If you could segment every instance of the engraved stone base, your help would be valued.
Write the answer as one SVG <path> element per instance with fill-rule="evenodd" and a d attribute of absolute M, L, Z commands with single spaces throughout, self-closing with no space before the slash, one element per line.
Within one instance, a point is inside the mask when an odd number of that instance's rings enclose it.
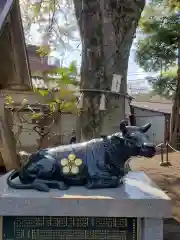
<path fill-rule="evenodd" d="M 33 216 L 25 217 L 4 217 L 3 222 L 4 238 L 5 240 L 14 239 L 24 239 L 28 240 L 35 239 L 51 239 L 55 240 L 64 239 L 71 240 L 78 239 L 87 240 L 98 239 L 96 240 L 105 239 L 110 239 L 114 240 L 127 239 L 138 240 L 138 222 L 136 218 L 122 218 L 100 217 L 37 217 Z"/>
<path fill-rule="evenodd" d="M 77 239 L 98 240 L 102 239 L 135 240 L 163 240 L 163 218 L 171 217 L 171 207 L 170 200 L 165 193 L 158 188 L 143 172 L 129 172 L 124 180 L 124 184 L 118 188 L 112 189 L 88 190 L 83 187 L 73 187 L 66 191 L 51 190 L 49 193 L 44 193 L 33 190 L 17 190 L 9 188 L 6 183 L 7 175 L 1 177 L 0 186 L 0 216 L 4 216 L 1 222 L 2 239 L 25 239 L 29 240 L 34 239 L 38 239 L 47 240 L 52 239 L 56 240 L 63 239 L 68 240 Z"/>

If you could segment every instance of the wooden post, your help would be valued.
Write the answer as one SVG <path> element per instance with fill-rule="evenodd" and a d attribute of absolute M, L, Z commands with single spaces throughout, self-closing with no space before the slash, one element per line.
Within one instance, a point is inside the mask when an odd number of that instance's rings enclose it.
<path fill-rule="evenodd" d="M 3 96 L 0 96 L 0 149 L 1 153 L 4 163 L 6 170 L 8 171 L 19 168 L 19 161 L 18 157 L 16 153 L 16 143 L 13 132 L 12 132 L 11 128 L 8 123 L 9 123 L 8 116 L 6 111 L 7 111 L 4 107 L 4 100 Z"/>

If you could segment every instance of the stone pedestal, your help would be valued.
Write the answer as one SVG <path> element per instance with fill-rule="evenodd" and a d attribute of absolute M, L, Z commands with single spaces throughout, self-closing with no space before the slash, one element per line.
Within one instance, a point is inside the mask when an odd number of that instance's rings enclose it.
<path fill-rule="evenodd" d="M 1 239 L 54 239 L 64 239 L 68 240 L 75 239 L 96 239 L 143 240 L 163 240 L 163 219 L 171 217 L 171 205 L 170 200 L 166 194 L 161 190 L 142 172 L 129 172 L 125 179 L 124 185 L 122 185 L 118 188 L 114 189 L 88 190 L 83 187 L 72 187 L 67 191 L 52 190 L 48 193 L 44 193 L 32 190 L 17 190 L 9 188 L 6 183 L 7 174 L 2 177 L 0 183 L 0 196 L 1 233 Z M 66 238 L 62 236 L 62 232 L 67 233 Z M 46 233 L 45 224 L 48 230 Z M 14 226 L 18 227 L 17 232 Z M 36 223 L 34 227 L 31 225 Z M 29 232 L 26 234 L 27 228 Z"/>

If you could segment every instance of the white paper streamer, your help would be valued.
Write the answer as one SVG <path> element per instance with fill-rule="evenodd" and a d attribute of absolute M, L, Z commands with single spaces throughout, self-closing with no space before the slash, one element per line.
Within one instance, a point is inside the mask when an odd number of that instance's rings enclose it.
<path fill-rule="evenodd" d="M 128 118 L 131 114 L 131 111 L 129 102 L 127 98 L 125 100 L 125 114 Z"/>
<path fill-rule="evenodd" d="M 105 104 L 106 100 L 105 94 L 102 94 L 101 96 L 100 103 L 99 110 L 106 110 Z"/>
<path fill-rule="evenodd" d="M 83 108 L 83 99 L 84 97 L 82 92 L 79 97 L 79 100 L 77 106 L 80 110 L 81 109 Z"/>
<path fill-rule="evenodd" d="M 111 91 L 114 92 L 120 92 L 121 83 L 122 77 L 122 76 L 117 74 L 113 74 L 112 84 Z"/>

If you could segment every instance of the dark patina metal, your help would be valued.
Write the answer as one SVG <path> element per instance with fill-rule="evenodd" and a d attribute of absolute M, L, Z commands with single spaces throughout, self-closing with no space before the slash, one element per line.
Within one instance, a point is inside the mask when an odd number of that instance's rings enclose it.
<path fill-rule="evenodd" d="M 124 166 L 125 162 L 132 156 L 136 156 L 153 157 L 155 153 L 155 146 L 149 139 L 145 133 L 149 129 L 152 124 L 148 124 L 142 127 L 132 126 L 127 126 L 125 122 L 122 121 L 120 125 L 120 132 L 108 136 L 103 138 L 95 139 L 90 141 L 51 148 L 41 150 L 30 155 L 28 161 L 21 167 L 20 171 L 14 170 L 8 177 L 7 182 L 10 187 L 18 189 L 35 189 L 41 191 L 49 191 L 50 188 L 55 188 L 60 190 L 64 190 L 73 185 L 78 185 L 87 187 L 88 189 L 99 188 L 111 188 L 116 187 L 123 181 L 120 181 L 126 173 Z M 12 181 L 15 177 L 19 177 L 21 183 L 18 184 Z"/>

